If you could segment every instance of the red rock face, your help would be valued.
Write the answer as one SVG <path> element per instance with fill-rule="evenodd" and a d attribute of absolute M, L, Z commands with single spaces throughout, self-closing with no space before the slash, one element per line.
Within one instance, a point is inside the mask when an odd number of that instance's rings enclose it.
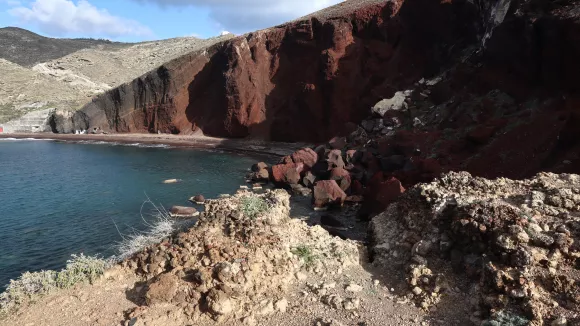
<path fill-rule="evenodd" d="M 448 59 L 449 55 L 442 55 L 442 44 L 461 43 L 474 39 L 471 9 L 464 5 L 446 4 L 430 0 L 401 0 L 370 5 L 351 0 L 347 6 L 338 6 L 324 14 L 233 39 L 214 46 L 204 51 L 183 56 L 134 81 L 99 96 L 82 110 L 89 116 L 91 126 L 99 126 L 109 131 L 120 132 L 156 132 L 190 134 L 200 130 L 210 136 L 233 137 L 251 136 L 264 139 L 283 141 L 326 141 L 352 127 L 351 122 L 357 122 L 366 117 L 375 103 L 433 71 Z"/>

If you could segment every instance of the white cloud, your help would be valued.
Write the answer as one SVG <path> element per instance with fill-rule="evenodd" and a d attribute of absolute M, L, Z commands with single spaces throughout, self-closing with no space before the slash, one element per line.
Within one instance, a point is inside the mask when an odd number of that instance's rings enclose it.
<path fill-rule="evenodd" d="M 253 30 L 273 26 L 292 20 L 335 4 L 342 2 L 344 0 L 231 0 L 136 0 L 134 1 L 154 3 L 164 6 L 192 6 L 205 8 L 209 10 L 211 18 L 215 20 L 222 28 L 233 31 L 237 33 L 242 33 Z"/>
<path fill-rule="evenodd" d="M 114 38 L 122 36 L 151 36 L 152 33 L 150 29 L 133 20 L 127 19 L 110 14 L 106 9 L 100 9 L 94 6 L 85 0 L 78 0 L 76 3 L 70 0 L 36 0 L 28 6 L 21 6 L 10 9 L 8 12 L 12 15 L 20 19 L 22 22 L 36 24 L 45 32 L 55 36 L 63 36 L 72 33 L 79 33 L 87 36 L 100 37 L 105 36 Z"/>

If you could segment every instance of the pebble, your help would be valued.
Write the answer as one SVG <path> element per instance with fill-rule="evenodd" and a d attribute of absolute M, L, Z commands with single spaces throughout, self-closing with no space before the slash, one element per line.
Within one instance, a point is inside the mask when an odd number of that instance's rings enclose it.
<path fill-rule="evenodd" d="M 345 310 L 354 310 L 359 308 L 360 306 L 360 299 L 358 298 L 348 298 L 350 299 L 346 299 L 343 303 L 343 306 Z"/>
<path fill-rule="evenodd" d="M 564 326 L 568 325 L 567 320 L 565 317 L 559 317 L 551 323 L 551 326 Z"/>
<path fill-rule="evenodd" d="M 284 298 L 285 299 L 278 300 L 275 304 L 275 308 L 278 312 L 279 311 L 283 313 L 286 312 L 286 311 L 288 307 L 288 301 Z"/>
<path fill-rule="evenodd" d="M 295 275 L 296 279 L 301 280 L 299 281 L 303 281 L 307 279 L 307 277 L 304 273 L 298 272 Z"/>
<path fill-rule="evenodd" d="M 348 292 L 351 292 L 356 293 L 362 291 L 363 287 L 354 283 L 350 283 L 346 288 L 345 290 Z"/>
<path fill-rule="evenodd" d="M 423 291 L 422 289 L 418 287 L 414 287 L 412 290 L 412 292 L 416 295 L 420 295 Z"/>

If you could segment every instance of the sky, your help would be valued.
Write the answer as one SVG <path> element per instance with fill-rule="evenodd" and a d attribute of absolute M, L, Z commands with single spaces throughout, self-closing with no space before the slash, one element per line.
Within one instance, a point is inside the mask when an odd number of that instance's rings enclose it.
<path fill-rule="evenodd" d="M 225 31 L 239 35 L 248 32 L 277 25 L 338 3 L 343 0 L 0 0 L 0 27 L 14 26 L 24 28 L 45 36 L 74 38 L 79 37 L 104 38 L 116 41 L 132 42 L 190 36 L 205 38 L 216 36 Z"/>

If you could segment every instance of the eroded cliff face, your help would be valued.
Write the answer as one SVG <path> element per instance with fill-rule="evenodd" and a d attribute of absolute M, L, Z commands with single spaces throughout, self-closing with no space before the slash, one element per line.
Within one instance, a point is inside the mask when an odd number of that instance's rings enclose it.
<path fill-rule="evenodd" d="M 477 10 L 472 4 L 455 2 L 445 3 L 428 0 L 407 0 L 369 4 L 348 2 L 344 9 L 339 6 L 329 11 L 285 25 L 249 34 L 217 45 L 202 52 L 190 54 L 175 60 L 146 75 L 96 98 L 82 110 L 91 117 L 91 126 L 98 126 L 119 132 L 156 132 L 191 133 L 200 128 L 206 135 L 228 137 L 253 137 L 283 141 L 322 141 L 348 129 L 349 122 L 358 122 L 369 114 L 371 105 L 425 76 L 434 74 L 465 46 L 476 41 L 477 29 Z"/>
<path fill-rule="evenodd" d="M 429 97 L 436 106 L 446 102 L 447 121 L 433 119 L 432 124 L 422 126 L 438 132 L 448 128 L 463 129 L 494 122 L 490 118 L 520 119 L 489 105 L 480 105 L 476 114 L 460 104 L 478 96 L 484 98 L 491 92 L 496 90 L 509 95 L 514 103 L 512 109 L 523 115 L 542 112 L 547 115 L 536 122 L 541 129 L 556 127 L 569 139 L 574 138 L 574 121 L 579 119 L 572 109 L 578 102 L 573 95 L 579 88 L 574 81 L 580 70 L 577 58 L 580 51 L 580 28 L 577 5 L 572 1 L 555 4 L 535 1 L 489 0 L 467 1 L 399 0 L 384 2 L 350 1 L 295 22 L 235 38 L 202 51 L 181 57 L 129 83 L 96 98 L 82 110 L 90 117 L 90 125 L 116 132 L 165 132 L 188 134 L 201 130 L 205 135 L 223 137 L 248 137 L 279 141 L 326 141 L 333 136 L 351 131 L 357 123 L 369 116 L 371 107 L 378 101 L 410 88 L 422 78 L 433 78 L 447 72 Z M 539 104 L 531 109 L 523 104 L 532 100 Z M 412 133 L 424 132 L 410 127 Z"/>

